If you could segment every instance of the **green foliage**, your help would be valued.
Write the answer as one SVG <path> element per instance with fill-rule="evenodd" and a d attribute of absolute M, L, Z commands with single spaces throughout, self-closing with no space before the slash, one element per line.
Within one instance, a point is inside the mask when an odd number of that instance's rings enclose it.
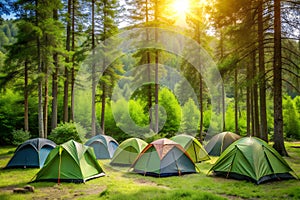
<path fill-rule="evenodd" d="M 8 45 L 10 45 L 15 42 L 15 38 L 14 37 L 17 33 L 17 29 L 13 21 L 5 21 L 0 27 L 0 51 L 4 53 L 6 52 L 6 48 L 4 48 Z"/>
<path fill-rule="evenodd" d="M 200 113 L 198 107 L 196 106 L 194 101 L 190 98 L 184 105 L 182 109 L 182 123 L 181 127 L 180 132 L 187 133 L 195 133 L 197 130 L 199 125 Z"/>
<path fill-rule="evenodd" d="M 0 116 L 0 144 L 12 144 L 13 138 L 11 133 L 15 130 L 20 129 L 23 127 L 23 109 L 21 101 L 21 96 L 17 93 L 9 89 L 5 91 L 7 92 L 3 92 L 1 93 L 0 104 L 0 111 L 1 109 Z"/>
<path fill-rule="evenodd" d="M 166 88 L 162 88 L 159 93 L 159 105 L 164 108 L 165 112 L 167 118 L 164 126 L 161 132 L 167 134 L 168 137 L 173 136 L 178 130 L 180 126 L 181 114 L 181 108 L 176 98 L 172 92 Z M 164 115 L 161 111 L 160 114 L 162 114 Z"/>
<path fill-rule="evenodd" d="M 131 100 L 130 99 L 128 103 L 125 99 L 120 99 L 116 102 L 112 102 L 112 107 L 114 115 L 114 119 L 117 126 L 123 130 L 128 136 L 141 137 L 143 137 L 145 133 L 145 129 L 143 127 L 147 126 L 148 120 L 148 116 L 144 113 L 143 106 L 142 106 L 140 101 Z"/>
<path fill-rule="evenodd" d="M 84 142 L 85 138 L 86 131 L 80 124 L 76 123 L 60 123 L 59 126 L 52 131 L 48 138 L 53 141 L 57 144 L 61 144 L 68 141 L 72 139 L 78 142 Z"/>
<path fill-rule="evenodd" d="M 11 143 L 14 145 L 18 145 L 24 142 L 30 138 L 30 132 L 26 131 L 25 131 L 22 129 L 18 130 L 14 130 L 12 133 L 12 139 Z"/>
<path fill-rule="evenodd" d="M 287 138 L 296 139 L 300 139 L 300 127 L 299 114 L 297 111 L 295 104 L 291 98 L 292 97 L 287 96 L 283 101 L 283 105 L 284 111 L 283 110 L 284 122 L 284 131 L 285 135 Z"/>

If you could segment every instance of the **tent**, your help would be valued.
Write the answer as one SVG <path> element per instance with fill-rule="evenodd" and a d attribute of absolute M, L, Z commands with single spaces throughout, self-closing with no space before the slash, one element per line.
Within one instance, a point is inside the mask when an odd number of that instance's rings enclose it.
<path fill-rule="evenodd" d="M 116 150 L 113 157 L 111 162 L 109 163 L 112 165 L 127 166 L 131 166 L 133 162 L 134 162 L 138 155 L 148 144 L 148 143 L 138 138 L 129 138 L 121 143 Z"/>
<path fill-rule="evenodd" d="M 192 173 L 196 173 L 196 167 L 189 155 L 185 151 L 181 145 L 171 140 L 163 138 L 158 140 L 154 141 L 146 146 L 135 161 L 132 166 L 134 172 L 145 175 L 160 177 L 175 176 Z"/>
<path fill-rule="evenodd" d="M 279 154 L 279 153 L 262 140 L 254 137 L 246 137 L 240 139 L 229 146 L 222 154 L 210 170 L 214 172 L 217 175 L 238 179 L 253 181 L 257 184 L 267 181 L 272 180 L 291 179 L 296 178 L 289 173 L 293 171 L 292 170 L 287 163 Z"/>
<path fill-rule="evenodd" d="M 41 138 L 34 138 L 36 139 L 32 139 L 25 141 L 25 142 L 18 146 L 13 156 L 8 163 L 6 167 L 7 168 L 40 168 L 43 166 L 46 159 L 49 153 L 56 145 L 53 141 L 47 139 Z"/>
<path fill-rule="evenodd" d="M 117 141 L 111 137 L 106 135 L 99 134 L 89 139 L 85 144 L 86 145 L 92 147 L 93 147 L 95 154 L 97 159 L 111 159 L 113 156 L 115 151 L 119 145 Z"/>
<path fill-rule="evenodd" d="M 45 162 L 45 164 L 36 175 L 34 181 L 54 181 L 59 183 L 60 181 L 81 183 L 93 178 L 96 178 L 105 175 L 101 167 L 96 159 L 92 148 L 84 145 L 73 140 L 69 140 L 69 141 L 65 143 L 58 146 L 51 151 Z"/>
<path fill-rule="evenodd" d="M 172 137 L 171 139 L 181 145 L 186 151 L 195 163 L 207 160 L 211 159 L 210 158 L 207 153 L 206 151 L 198 140 L 192 136 L 183 134 Z"/>
<path fill-rule="evenodd" d="M 209 142 L 204 147 L 208 154 L 212 156 L 220 156 L 223 151 L 231 144 L 235 141 L 241 138 L 240 137 L 240 136 L 234 133 L 230 132 L 224 132 L 217 134 L 211 138 Z"/>

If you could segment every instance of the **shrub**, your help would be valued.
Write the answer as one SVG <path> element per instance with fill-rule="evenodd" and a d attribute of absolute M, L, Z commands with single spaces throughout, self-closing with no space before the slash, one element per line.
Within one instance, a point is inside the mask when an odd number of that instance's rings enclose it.
<path fill-rule="evenodd" d="M 22 129 L 18 130 L 13 130 L 12 135 L 12 139 L 11 143 L 14 145 L 18 145 L 21 144 L 30 138 L 30 133 L 27 131 L 25 131 Z"/>
<path fill-rule="evenodd" d="M 72 123 L 63 123 L 59 124 L 59 126 L 52 131 L 48 138 L 53 141 L 57 144 L 61 144 L 68 141 L 72 139 L 78 142 L 84 142 L 85 138 L 86 131 L 80 124 L 70 122 Z"/>

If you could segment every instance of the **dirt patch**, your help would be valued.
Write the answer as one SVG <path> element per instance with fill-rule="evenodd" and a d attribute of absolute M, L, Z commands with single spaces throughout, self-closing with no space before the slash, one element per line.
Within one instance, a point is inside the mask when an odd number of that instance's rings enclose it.
<path fill-rule="evenodd" d="M 32 199 L 38 200 L 67 199 L 79 199 L 85 196 L 97 194 L 99 194 L 105 190 L 107 188 L 104 186 L 100 187 L 96 185 L 91 185 L 87 188 L 82 189 L 66 188 L 61 187 L 58 185 L 54 185 L 56 186 L 50 187 L 40 188 L 38 194 Z"/>
<path fill-rule="evenodd" d="M 144 179 L 136 179 L 134 182 L 139 185 L 152 186 L 161 188 L 166 189 L 170 189 L 169 187 L 162 185 L 158 185 L 157 183 L 150 181 L 148 181 Z"/>

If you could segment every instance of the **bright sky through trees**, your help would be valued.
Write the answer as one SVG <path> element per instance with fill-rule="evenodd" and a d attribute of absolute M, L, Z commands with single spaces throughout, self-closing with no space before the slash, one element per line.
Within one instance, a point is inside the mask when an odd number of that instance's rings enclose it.
<path fill-rule="evenodd" d="M 185 20 L 186 16 L 186 13 L 189 12 L 190 5 L 190 1 L 188 0 L 174 0 L 173 4 L 172 5 L 172 10 L 176 19 L 176 25 L 183 26 L 187 25 L 186 24 Z"/>

